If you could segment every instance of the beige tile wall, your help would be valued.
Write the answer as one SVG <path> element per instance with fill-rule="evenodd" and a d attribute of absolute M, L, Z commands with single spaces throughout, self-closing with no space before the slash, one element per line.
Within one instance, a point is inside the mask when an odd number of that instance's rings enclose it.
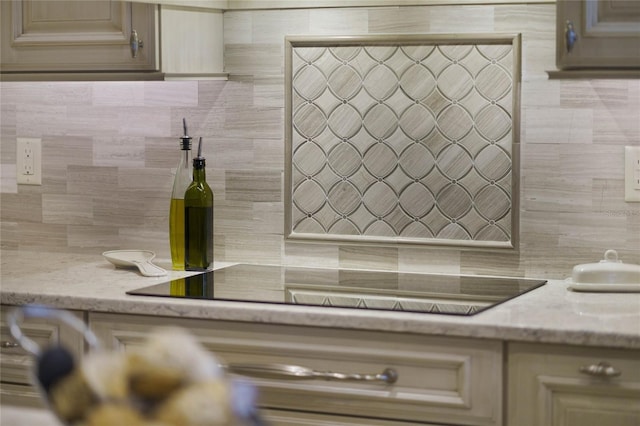
<path fill-rule="evenodd" d="M 204 137 L 207 172 L 216 197 L 215 222 L 216 258 L 226 260 L 427 271 L 566 277 L 575 263 L 597 261 L 606 248 L 617 248 L 625 261 L 640 263 L 640 204 L 623 202 L 623 146 L 640 144 L 640 80 L 548 80 L 545 70 L 554 69 L 554 4 L 414 7 L 397 8 L 240 11 L 225 13 L 225 62 L 232 81 L 28 83 L 0 83 L 1 167 L 1 248 L 101 253 L 110 248 L 142 248 L 156 251 L 160 257 L 168 258 L 168 211 L 172 180 L 171 170 L 177 161 L 182 116 L 188 119 L 191 134 Z M 520 252 L 465 250 L 451 248 L 348 246 L 283 241 L 284 81 L 283 76 L 284 34 L 351 34 L 417 32 L 494 32 L 498 31 L 523 33 L 521 228 Z M 43 138 L 43 186 L 15 185 L 15 145 L 17 136 Z"/>

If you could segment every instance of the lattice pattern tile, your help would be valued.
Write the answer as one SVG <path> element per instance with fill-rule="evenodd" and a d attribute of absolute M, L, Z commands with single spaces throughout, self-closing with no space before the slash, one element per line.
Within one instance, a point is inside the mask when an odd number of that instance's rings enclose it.
<path fill-rule="evenodd" d="M 469 243 L 479 242 L 511 246 L 513 233 L 514 166 L 512 146 L 514 142 L 514 107 L 517 103 L 519 71 L 514 39 L 473 44 L 439 38 L 437 42 L 426 40 L 420 43 L 359 42 L 353 43 L 317 42 L 313 45 L 292 41 L 288 51 L 287 138 L 288 231 L 290 237 L 391 241 Z"/>

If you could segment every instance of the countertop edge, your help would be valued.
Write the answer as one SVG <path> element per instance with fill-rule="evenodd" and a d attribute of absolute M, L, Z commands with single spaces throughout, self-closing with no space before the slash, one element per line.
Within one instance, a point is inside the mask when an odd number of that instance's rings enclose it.
<path fill-rule="evenodd" d="M 115 314 L 170 317 L 206 320 L 229 321 L 370 331 L 407 333 L 411 334 L 499 340 L 509 342 L 525 342 L 630 349 L 640 349 L 640 334 L 618 333 L 605 333 L 584 329 L 569 330 L 535 326 L 499 325 L 483 322 L 483 312 L 469 317 L 433 315 L 427 318 L 423 314 L 320 307 L 279 305 L 266 303 L 244 302 L 209 301 L 207 307 L 201 306 L 198 301 L 161 299 L 166 303 L 158 303 L 158 298 L 134 296 L 130 299 L 112 299 L 62 296 L 1 291 L 0 302 L 4 305 L 44 304 L 62 309 Z"/>

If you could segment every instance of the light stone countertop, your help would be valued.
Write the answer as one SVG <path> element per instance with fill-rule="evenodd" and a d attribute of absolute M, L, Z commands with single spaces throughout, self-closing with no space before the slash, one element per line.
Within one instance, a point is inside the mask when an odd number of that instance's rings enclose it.
<path fill-rule="evenodd" d="M 126 291 L 184 276 L 189 273 L 170 271 L 169 277 L 151 278 L 140 275 L 137 270 L 117 269 L 99 255 L 65 254 L 13 251 L 2 251 L 1 256 L 0 285 L 0 303 L 11 305 L 34 303 L 50 305 L 58 308 L 101 312 L 193 318 L 355 329 L 532 342 L 557 343 L 617 348 L 640 349 L 640 293 L 579 293 L 568 290 L 565 280 L 551 280 L 544 286 L 470 317 L 430 314 L 395 312 L 241 302 L 176 299 L 125 295 Z M 170 263 L 158 260 L 158 265 L 170 270 Z"/>

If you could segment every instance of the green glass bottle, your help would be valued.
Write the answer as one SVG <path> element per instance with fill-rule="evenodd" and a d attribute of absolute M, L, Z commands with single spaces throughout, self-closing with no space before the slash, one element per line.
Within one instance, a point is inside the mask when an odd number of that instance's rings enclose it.
<path fill-rule="evenodd" d="M 193 158 L 193 179 L 186 191 L 184 196 L 185 214 L 185 270 L 207 270 L 213 266 L 213 216 L 214 198 L 213 193 L 206 181 L 205 164 L 205 159 L 201 156 L 202 138 L 200 138 L 197 158 Z"/>

